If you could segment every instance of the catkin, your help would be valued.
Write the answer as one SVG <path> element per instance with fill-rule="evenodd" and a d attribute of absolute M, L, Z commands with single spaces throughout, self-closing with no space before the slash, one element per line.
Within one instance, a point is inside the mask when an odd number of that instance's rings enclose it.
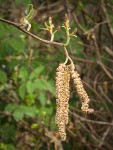
<path fill-rule="evenodd" d="M 77 71 L 71 70 L 71 76 L 74 82 L 74 85 L 76 89 L 78 94 L 80 97 L 82 101 L 82 107 L 81 108 L 83 112 L 87 113 L 91 113 L 95 110 L 89 108 L 89 101 L 90 101 L 89 97 L 84 88 L 81 80 L 79 76 L 79 73 Z"/>
<path fill-rule="evenodd" d="M 68 123 L 68 109 L 69 105 L 68 104 L 70 91 L 69 88 L 70 76 L 69 67 L 64 64 L 60 64 L 58 68 L 57 67 L 56 78 L 56 99 L 57 97 L 56 102 L 57 107 L 56 112 L 56 123 L 58 126 L 60 135 L 62 140 L 65 141 L 66 139 L 65 125 Z"/>

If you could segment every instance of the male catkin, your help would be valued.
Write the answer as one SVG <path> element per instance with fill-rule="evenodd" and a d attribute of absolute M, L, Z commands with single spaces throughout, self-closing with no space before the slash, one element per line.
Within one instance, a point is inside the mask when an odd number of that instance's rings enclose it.
<path fill-rule="evenodd" d="M 76 89 L 78 94 L 80 97 L 82 101 L 82 107 L 81 108 L 83 112 L 87 113 L 91 113 L 95 110 L 89 108 L 89 101 L 90 101 L 89 97 L 84 88 L 81 80 L 77 71 L 71 70 L 71 76 L 74 82 L 74 85 Z"/>
<path fill-rule="evenodd" d="M 65 141 L 66 139 L 65 126 L 68 122 L 68 109 L 69 105 L 68 105 L 70 90 L 69 90 L 70 74 L 70 73 L 68 68 L 69 67 L 64 64 L 60 64 L 58 68 L 57 67 L 56 78 L 56 99 L 57 97 L 56 102 L 57 107 L 56 114 L 56 124 L 58 125 L 60 136 L 61 134 L 61 139 Z"/>

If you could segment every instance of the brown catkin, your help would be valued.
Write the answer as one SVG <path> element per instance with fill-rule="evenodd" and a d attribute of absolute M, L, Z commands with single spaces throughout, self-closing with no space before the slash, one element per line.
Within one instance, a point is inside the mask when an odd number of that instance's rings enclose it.
<path fill-rule="evenodd" d="M 56 76 L 56 99 L 57 97 L 56 102 L 57 107 L 56 112 L 56 124 L 58 125 L 59 131 L 61 138 L 61 139 L 65 141 L 66 139 L 65 125 L 68 123 L 68 109 L 69 105 L 68 104 L 70 91 L 69 88 L 70 76 L 69 67 L 64 64 L 60 64 L 58 68 L 57 67 Z"/>
<path fill-rule="evenodd" d="M 79 95 L 82 101 L 82 107 L 81 108 L 83 112 L 87 113 L 91 113 L 95 110 L 89 108 L 89 102 L 90 100 L 88 95 L 84 89 L 82 82 L 79 76 L 79 73 L 77 71 L 71 70 L 71 76 L 74 82 L 74 85 L 77 91 L 77 92 Z"/>

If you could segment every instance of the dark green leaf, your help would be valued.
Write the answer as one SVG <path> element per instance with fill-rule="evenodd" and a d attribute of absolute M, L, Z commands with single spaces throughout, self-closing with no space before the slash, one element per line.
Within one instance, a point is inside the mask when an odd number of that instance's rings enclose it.
<path fill-rule="evenodd" d="M 46 104 L 47 100 L 46 93 L 44 91 L 40 91 L 38 98 L 39 98 L 40 102 L 42 105 L 43 106 Z"/>

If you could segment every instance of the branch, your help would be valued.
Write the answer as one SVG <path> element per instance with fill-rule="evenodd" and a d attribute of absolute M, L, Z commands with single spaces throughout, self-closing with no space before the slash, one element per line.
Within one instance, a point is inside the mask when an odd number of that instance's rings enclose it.
<path fill-rule="evenodd" d="M 43 39 L 27 31 L 20 27 L 20 25 L 16 23 L 10 21 L 0 18 L 0 21 L 8 24 L 13 26 L 18 29 L 24 33 L 25 33 L 34 38 L 44 43 L 54 45 L 62 46 L 63 48 L 64 44 L 63 43 L 53 42 Z"/>
<path fill-rule="evenodd" d="M 97 57 L 97 62 L 100 66 L 104 72 L 109 78 L 109 79 L 113 80 L 113 76 L 112 75 L 106 68 L 101 59 L 101 55 L 100 54 L 98 45 L 97 44 L 96 37 L 93 33 L 92 38 L 95 48 Z"/>
<path fill-rule="evenodd" d="M 75 13 L 73 12 L 72 14 L 73 18 L 75 21 L 80 30 L 81 30 L 84 34 L 86 30 L 82 27 Z"/>
<path fill-rule="evenodd" d="M 101 86 L 98 86 L 100 90 L 100 91 L 106 99 L 107 101 L 108 99 L 108 101 L 112 106 L 113 104 L 113 102 L 112 101 L 103 90 Z"/>
<path fill-rule="evenodd" d="M 95 150 L 98 150 L 104 145 L 106 141 L 105 141 L 112 127 L 110 125 L 105 132 L 104 132 L 99 144 L 97 149 Z M 113 124 L 113 121 L 112 122 Z"/>
<path fill-rule="evenodd" d="M 104 48 L 103 46 L 103 50 L 105 50 L 109 55 L 113 57 L 113 52 L 109 47 L 105 46 Z"/>
<path fill-rule="evenodd" d="M 104 17 L 103 19 L 109 22 L 107 24 L 109 32 L 113 38 L 113 30 L 111 25 L 110 22 L 109 16 L 105 5 L 104 0 L 100 0 L 100 2 L 99 0 L 100 4 Z"/>
<path fill-rule="evenodd" d="M 109 122 L 97 121 L 91 120 L 80 116 L 75 113 L 74 113 L 70 111 L 69 110 L 70 114 L 71 114 L 77 118 L 78 118 L 82 121 L 93 123 L 103 125 L 113 126 L 113 122 Z"/>

